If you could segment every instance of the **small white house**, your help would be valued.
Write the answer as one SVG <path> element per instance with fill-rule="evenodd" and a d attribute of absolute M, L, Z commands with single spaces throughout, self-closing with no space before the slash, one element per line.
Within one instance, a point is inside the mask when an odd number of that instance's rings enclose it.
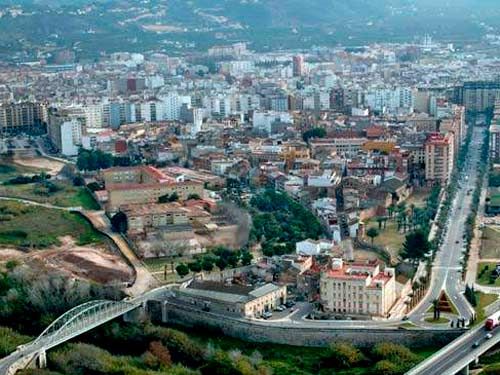
<path fill-rule="evenodd" d="M 330 251 L 334 245 L 331 241 L 323 240 L 314 240 L 308 239 L 303 241 L 296 243 L 296 253 L 300 255 L 304 255 L 309 256 L 319 255 L 320 253 Z"/>

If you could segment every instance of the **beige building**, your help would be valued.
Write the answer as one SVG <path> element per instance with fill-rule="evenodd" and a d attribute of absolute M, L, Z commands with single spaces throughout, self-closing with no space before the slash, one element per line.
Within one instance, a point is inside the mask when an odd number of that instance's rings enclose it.
<path fill-rule="evenodd" d="M 344 263 L 342 259 L 336 257 L 332 262 L 331 268 L 327 271 L 321 274 L 320 286 L 320 292 L 321 300 L 325 309 L 330 312 L 344 315 L 361 316 L 374 316 L 387 317 L 391 308 L 395 304 L 397 297 L 395 275 L 395 270 L 391 268 L 386 268 L 382 273 L 378 263 Z"/>
<path fill-rule="evenodd" d="M 124 206 L 132 205 L 157 204 L 160 197 L 176 193 L 181 201 L 185 200 L 191 195 L 197 195 L 203 198 L 203 184 L 197 181 L 188 181 L 182 178 L 177 178 L 169 176 L 155 168 L 150 166 L 141 166 L 137 167 L 121 167 L 108 169 L 102 172 L 106 190 L 108 193 L 108 200 L 106 208 L 108 212 L 115 212 Z"/>
<path fill-rule="evenodd" d="M 489 149 L 490 157 L 493 163 L 498 163 L 500 160 L 500 99 L 497 99 L 495 103 L 494 113 L 494 117 L 489 129 L 490 136 L 489 141 L 490 142 Z"/>
<path fill-rule="evenodd" d="M 23 132 L 41 131 L 43 127 L 43 123 L 47 122 L 47 111 L 46 106 L 40 103 L 26 102 L 20 103 L 0 103 L 0 134 L 13 134 Z"/>
<path fill-rule="evenodd" d="M 129 231 L 131 233 L 145 233 L 159 229 L 168 227 L 183 226 L 189 225 L 195 227 L 197 227 L 209 224 L 211 220 L 211 214 L 206 211 L 202 208 L 197 206 L 183 207 L 180 203 L 174 202 L 175 203 L 153 204 L 124 206 L 120 209 L 127 215 Z"/>
<path fill-rule="evenodd" d="M 490 135 L 489 141 L 490 143 L 489 150 L 490 148 L 490 157 L 492 161 L 492 162 L 497 163 L 500 161 L 500 120 L 496 120 L 497 122 L 492 124 L 489 129 Z"/>
<path fill-rule="evenodd" d="M 455 156 L 454 139 L 453 133 L 449 132 L 445 134 L 433 133 L 427 139 L 425 145 L 425 177 L 429 184 L 447 184 L 451 175 L 453 169 Z"/>
<path fill-rule="evenodd" d="M 336 138 L 331 138 L 315 139 L 310 142 L 311 146 L 312 153 L 314 157 L 320 153 L 335 153 L 338 155 L 355 155 L 362 150 L 363 145 L 367 142 L 367 138 L 352 137 L 340 137 Z"/>
<path fill-rule="evenodd" d="M 264 285 L 256 288 L 249 286 L 231 284 L 227 284 L 211 281 L 191 280 L 180 287 L 175 293 L 176 297 L 181 300 L 206 311 L 228 315 L 242 317 L 261 317 L 264 312 L 270 312 L 282 304 L 286 303 L 287 293 L 286 286 L 280 286 L 270 283 Z"/>
<path fill-rule="evenodd" d="M 458 151 L 465 140 L 466 135 L 465 111 L 464 107 L 454 105 L 452 109 L 452 115 L 448 118 L 442 119 L 440 125 L 440 132 L 444 134 L 448 132 L 453 133 L 454 137 L 454 141 L 455 157 L 459 156 L 458 155 Z"/>

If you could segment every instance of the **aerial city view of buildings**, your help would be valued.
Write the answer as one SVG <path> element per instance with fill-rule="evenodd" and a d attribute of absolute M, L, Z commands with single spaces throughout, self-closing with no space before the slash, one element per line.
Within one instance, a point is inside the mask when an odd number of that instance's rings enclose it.
<path fill-rule="evenodd" d="M 156 51 L 103 53 L 94 60 L 78 60 L 70 49 L 59 49 L 55 60 L 0 62 L 0 304 L 20 298 L 15 292 L 28 269 L 40 272 L 30 280 L 51 275 L 105 289 L 48 310 L 25 334 L 30 338 L 0 350 L 0 374 L 12 374 L 34 365 L 64 372 L 52 348 L 123 315 L 128 323 L 145 314 L 154 322 L 173 323 L 180 327 L 204 327 L 243 340 L 308 347 L 329 346 L 332 354 L 347 346 L 366 358 L 360 374 L 455 374 L 476 366 L 486 374 L 500 373 L 490 351 L 498 342 L 500 272 L 500 61 L 494 51 L 498 40 L 490 36 L 478 47 L 460 47 L 425 36 L 412 42 L 374 43 L 361 47 L 312 47 L 308 49 L 256 51 L 245 41 L 224 42 L 196 52 L 172 55 Z M 383 341 L 419 348 L 434 347 L 430 353 L 400 360 L 407 365 L 386 370 L 373 358 L 396 362 L 366 350 Z M 22 331 L 23 322 L 10 307 L 0 311 L 1 325 Z M 167 367 L 151 342 L 148 350 L 160 370 Z M 177 371 L 176 352 L 150 330 L 151 340 L 171 351 Z M 81 373 L 108 373 L 82 367 Z M 260 372 L 254 362 L 251 373 L 286 373 L 290 372 Z"/>

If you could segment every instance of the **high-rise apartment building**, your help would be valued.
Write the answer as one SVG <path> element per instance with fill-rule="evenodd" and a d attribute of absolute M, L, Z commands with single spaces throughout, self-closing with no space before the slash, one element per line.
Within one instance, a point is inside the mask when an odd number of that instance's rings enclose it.
<path fill-rule="evenodd" d="M 52 143 L 59 151 L 63 156 L 74 156 L 78 155 L 78 150 L 82 142 L 82 124 L 77 118 L 71 117 L 67 112 L 61 111 L 63 112 L 57 112 L 50 115 L 47 132 Z"/>
<path fill-rule="evenodd" d="M 465 82 L 462 86 L 455 88 L 455 101 L 460 104 L 463 104 L 467 112 L 485 112 L 493 109 L 496 99 L 500 93 L 500 81 L 472 81 L 470 82 Z"/>
<path fill-rule="evenodd" d="M 26 102 L 20 103 L 6 103 L 0 104 L 0 134 L 15 134 L 23 132 L 40 132 L 44 131 L 44 125 L 47 119 L 47 111 L 45 105 L 40 103 Z"/>
<path fill-rule="evenodd" d="M 300 77 L 304 75 L 305 73 L 305 64 L 304 57 L 301 55 L 297 55 L 293 57 L 293 73 L 294 77 Z"/>
<path fill-rule="evenodd" d="M 425 151 L 425 177 L 429 184 L 439 184 L 443 185 L 448 183 L 453 169 L 455 153 L 454 146 L 454 137 L 453 133 L 449 132 L 445 134 L 437 133 L 433 133 L 429 135 L 424 145 Z"/>
<path fill-rule="evenodd" d="M 500 99 L 497 99 L 495 103 L 494 114 L 493 120 L 490 126 L 489 131 L 490 135 L 489 140 L 490 144 L 489 146 L 490 158 L 493 163 L 497 163 L 500 162 Z"/>

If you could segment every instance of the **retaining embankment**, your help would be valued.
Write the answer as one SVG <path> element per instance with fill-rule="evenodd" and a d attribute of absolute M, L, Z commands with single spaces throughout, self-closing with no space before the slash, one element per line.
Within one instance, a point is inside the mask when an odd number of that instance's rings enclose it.
<path fill-rule="evenodd" d="M 180 325 L 185 327 L 207 329 L 221 332 L 225 335 L 253 342 L 265 342 L 301 346 L 320 347 L 327 346 L 333 342 L 338 341 L 350 342 L 359 347 L 370 347 L 377 343 L 384 342 L 393 342 L 414 348 L 444 346 L 463 334 L 463 330 L 455 329 L 443 330 L 384 328 L 369 327 L 365 328 L 353 327 L 328 327 L 328 323 L 319 321 L 315 322 L 274 322 L 270 321 L 264 322 L 241 319 L 211 313 L 199 310 L 183 305 L 177 305 L 168 301 L 161 303 L 149 303 L 156 318 L 160 316 L 163 323 Z M 355 322 L 349 322 L 345 325 L 349 325 Z"/>

